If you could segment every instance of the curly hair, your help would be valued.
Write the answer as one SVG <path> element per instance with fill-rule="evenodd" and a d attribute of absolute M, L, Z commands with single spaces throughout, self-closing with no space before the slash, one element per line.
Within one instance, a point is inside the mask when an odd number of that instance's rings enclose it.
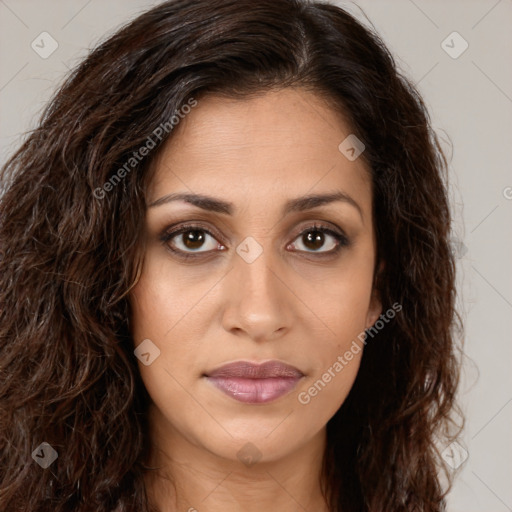
<path fill-rule="evenodd" d="M 449 240 L 451 216 L 448 200 L 447 163 L 425 105 L 415 86 L 403 75 L 379 36 L 344 10 L 328 3 L 300 0 L 169 0 L 143 13 L 100 44 L 72 71 L 43 111 L 39 122 L 0 171 L 0 234 L 0 510 L 13 511 L 152 511 L 143 482 L 148 448 L 146 413 L 150 398 L 140 378 L 128 321 L 130 314 L 128 294 L 137 281 L 142 266 L 142 238 L 151 165 L 172 130 L 107 193 L 97 193 L 158 127 L 167 122 L 188 100 L 215 93 L 235 98 L 288 87 L 302 87 L 324 98 L 348 119 L 352 130 L 367 146 L 362 156 L 371 172 L 378 261 L 385 264 L 376 281 L 384 310 L 398 302 L 403 311 L 366 346 L 358 375 L 346 401 L 327 424 L 327 444 L 323 468 L 323 491 L 333 512 L 445 511 L 445 499 L 453 476 L 443 463 L 440 451 L 460 431 L 463 420 L 455 398 L 460 373 L 457 337 L 463 326 L 455 307 L 455 263 Z M 58 452 L 58 460 L 43 472 L 30 455 L 43 440 Z"/>

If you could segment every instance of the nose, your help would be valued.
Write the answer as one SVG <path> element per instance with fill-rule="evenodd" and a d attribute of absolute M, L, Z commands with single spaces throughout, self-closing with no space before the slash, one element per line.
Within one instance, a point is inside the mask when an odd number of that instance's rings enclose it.
<path fill-rule="evenodd" d="M 270 250 L 266 249 L 256 260 L 249 263 L 237 255 L 234 259 L 234 267 L 225 280 L 225 309 L 223 313 L 223 328 L 239 337 L 244 335 L 254 341 L 261 342 L 273 340 L 284 335 L 290 329 L 292 320 L 293 294 L 287 285 L 285 276 L 279 266 L 269 256 Z"/>

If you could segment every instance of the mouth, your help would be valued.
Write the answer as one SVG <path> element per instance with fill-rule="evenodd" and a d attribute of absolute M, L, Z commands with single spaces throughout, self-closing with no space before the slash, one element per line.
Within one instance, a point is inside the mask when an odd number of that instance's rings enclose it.
<path fill-rule="evenodd" d="M 268 361 L 260 364 L 243 361 L 237 361 L 222 366 L 210 372 L 202 375 L 218 389 L 225 394 L 240 402 L 252 404 L 259 404 L 271 402 L 289 393 L 305 375 L 295 367 L 278 361 Z"/>

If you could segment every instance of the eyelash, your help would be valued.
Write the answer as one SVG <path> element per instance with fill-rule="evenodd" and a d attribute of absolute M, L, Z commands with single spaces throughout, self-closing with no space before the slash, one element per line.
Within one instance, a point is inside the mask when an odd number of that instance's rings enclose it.
<path fill-rule="evenodd" d="M 207 234 L 216 240 L 220 238 L 209 230 L 198 224 L 191 223 L 182 225 L 177 229 L 169 232 L 170 227 L 161 235 L 160 240 L 164 244 L 175 254 L 182 259 L 186 260 L 205 257 L 214 251 L 195 252 L 189 253 L 172 247 L 169 243 L 174 237 L 189 231 L 200 231 Z M 331 257 L 338 254 L 343 247 L 349 246 L 350 242 L 348 238 L 343 234 L 336 231 L 324 225 L 315 223 L 315 224 L 304 229 L 294 238 L 294 240 L 309 232 L 319 232 L 330 235 L 336 240 L 337 244 L 335 248 L 328 251 L 321 252 L 307 251 L 297 251 L 310 255 L 314 255 L 319 258 L 327 257 Z"/>

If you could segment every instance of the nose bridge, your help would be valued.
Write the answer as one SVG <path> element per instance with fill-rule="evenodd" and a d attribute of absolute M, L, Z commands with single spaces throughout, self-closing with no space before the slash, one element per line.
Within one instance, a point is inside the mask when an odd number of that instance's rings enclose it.
<path fill-rule="evenodd" d="M 286 288 L 280 279 L 276 275 L 279 271 L 269 247 L 264 247 L 253 239 L 246 240 L 237 247 L 237 253 L 234 258 L 234 269 L 230 278 L 229 309 L 226 315 L 227 323 L 226 328 L 231 329 L 237 328 L 246 332 L 250 337 L 263 339 L 272 336 L 276 331 L 288 326 L 289 316 Z"/>
<path fill-rule="evenodd" d="M 256 298 L 260 297 L 267 300 L 272 300 L 272 297 L 275 293 L 276 282 L 275 272 L 272 268 L 270 249 L 266 249 L 253 261 L 247 261 L 242 258 L 238 258 L 236 271 L 239 277 L 241 286 L 252 293 L 250 294 Z M 244 298 L 247 294 L 242 293 L 241 298 Z"/>

